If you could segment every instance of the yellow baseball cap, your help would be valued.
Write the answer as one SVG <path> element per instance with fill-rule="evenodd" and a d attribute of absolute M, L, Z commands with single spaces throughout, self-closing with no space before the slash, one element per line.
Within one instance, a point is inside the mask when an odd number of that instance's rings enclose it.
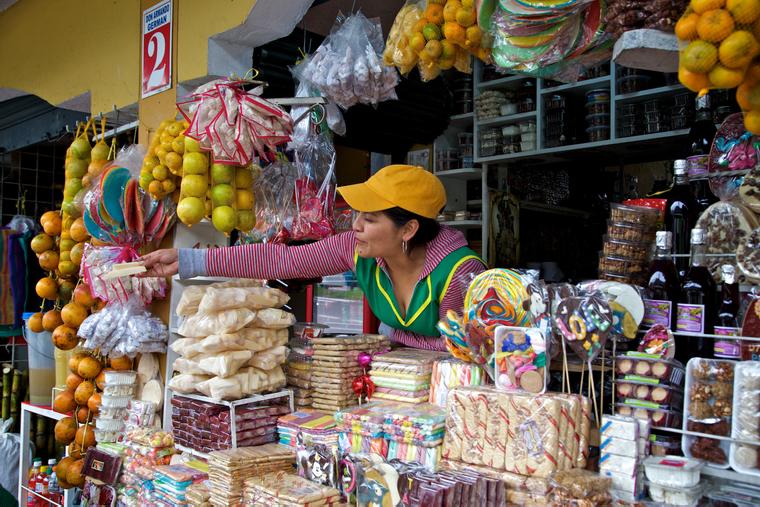
<path fill-rule="evenodd" d="M 350 207 L 361 212 L 376 212 L 398 207 L 426 218 L 435 219 L 446 203 L 446 191 L 438 177 L 418 166 L 404 165 L 387 165 L 363 183 L 339 187 L 338 190 Z"/>

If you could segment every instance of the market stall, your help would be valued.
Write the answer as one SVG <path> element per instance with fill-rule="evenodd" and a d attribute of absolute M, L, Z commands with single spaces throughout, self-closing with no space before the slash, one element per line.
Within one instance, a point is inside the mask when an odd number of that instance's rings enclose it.
<path fill-rule="evenodd" d="M 366 506 L 635 505 L 754 504 L 760 497 L 753 484 L 760 473 L 760 294 L 757 110 L 758 1 L 673 2 L 551 2 L 420 0 L 401 4 L 388 27 L 356 10 L 339 19 L 322 43 L 291 68 L 296 87 L 292 97 L 271 97 L 256 68 L 242 76 L 204 80 L 176 99 L 176 110 L 148 132 L 146 145 L 106 142 L 105 121 L 80 123 L 67 151 L 61 208 L 45 211 L 30 246 L 46 275 L 35 282 L 41 310 L 25 319 L 29 333 L 49 333 L 57 356 L 48 404 L 22 404 L 18 499 L 28 505 L 351 505 Z M 401 313 L 396 281 L 351 230 L 352 211 L 336 206 L 349 110 L 405 102 L 400 81 L 451 87 L 451 122 L 432 145 L 409 151 L 404 164 L 385 164 L 394 172 L 424 174 L 411 182 L 441 189 L 446 207 L 423 203 L 414 210 L 458 246 L 444 255 L 418 279 Z M 355 335 L 339 333 L 325 323 L 306 321 L 299 279 L 317 279 L 323 264 L 352 271 L 358 287 L 381 295 L 366 304 L 387 327 Z M 615 41 L 640 30 L 657 31 L 659 38 L 684 41 L 677 75 L 625 67 L 611 60 Z M 56 446 L 47 467 L 27 454 L 33 415 L 48 422 Z M 3 414 L 14 411 L 21 376 L 10 369 L 3 379 Z M 670 51 L 643 36 L 646 44 L 629 35 L 623 52 Z M 341 284 L 331 305 L 349 304 Z M 439 253 L 423 246 L 420 266 Z M 407 255 L 412 235 L 398 246 Z M 449 290 L 462 292 L 450 306 Z M 454 276 L 466 264 L 467 277 Z"/>

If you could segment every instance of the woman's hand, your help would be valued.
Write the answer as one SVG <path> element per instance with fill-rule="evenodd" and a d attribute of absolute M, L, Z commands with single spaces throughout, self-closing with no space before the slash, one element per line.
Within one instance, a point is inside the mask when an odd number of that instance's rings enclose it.
<path fill-rule="evenodd" d="M 170 277 L 178 273 L 178 253 L 177 249 L 161 249 L 150 253 L 142 257 L 140 260 L 146 268 L 147 272 L 142 274 L 143 277 Z"/>

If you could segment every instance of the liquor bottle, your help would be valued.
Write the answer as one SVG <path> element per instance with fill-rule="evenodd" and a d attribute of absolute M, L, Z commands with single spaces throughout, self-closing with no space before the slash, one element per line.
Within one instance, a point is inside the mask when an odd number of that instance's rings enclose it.
<path fill-rule="evenodd" d="M 674 181 L 673 185 L 666 195 L 665 221 L 666 230 L 672 232 L 673 238 L 674 254 L 689 254 L 689 234 L 696 222 L 697 215 L 696 211 L 698 206 L 693 195 L 688 183 L 688 172 L 686 160 L 675 160 L 674 165 Z M 675 264 L 681 277 L 688 267 L 688 257 L 676 257 Z"/>
<path fill-rule="evenodd" d="M 38 503 L 37 497 L 31 492 L 36 490 L 36 478 L 40 471 L 42 462 L 40 459 L 35 459 L 33 462 L 33 466 L 29 474 L 27 486 L 30 489 L 27 493 L 27 507 L 37 507 Z"/>
<path fill-rule="evenodd" d="M 649 299 L 644 299 L 645 315 L 641 326 L 648 328 L 660 323 L 670 329 L 675 329 L 675 306 L 679 300 L 680 290 L 680 282 L 676 268 L 671 256 L 672 248 L 672 233 L 668 231 L 657 231 L 656 236 L 656 253 L 649 270 L 649 277 L 647 286 Z"/>
<path fill-rule="evenodd" d="M 706 263 L 705 244 L 706 233 L 704 229 L 693 229 L 691 233 L 691 259 L 690 266 L 683 280 L 681 291 L 680 301 L 677 307 L 677 320 L 676 329 L 680 332 L 711 334 L 713 332 L 716 290 L 715 283 Z M 711 358 L 713 353 L 712 340 L 699 337 L 680 337 L 682 340 L 676 342 L 676 356 L 685 363 L 690 357 L 698 357 Z"/>
<path fill-rule="evenodd" d="M 736 336 L 740 335 L 740 327 L 738 317 L 740 302 L 740 295 L 739 286 L 735 278 L 735 266 L 728 264 L 721 266 L 722 282 L 722 296 L 720 302 L 720 306 L 717 313 L 714 331 L 715 335 L 732 336 Z M 739 340 L 716 340 L 714 344 L 714 353 L 715 357 L 734 359 L 739 359 L 741 355 L 740 344 Z"/>
<path fill-rule="evenodd" d="M 696 98 L 696 119 L 689 132 L 689 154 L 687 160 L 689 184 L 695 197 L 698 207 L 697 212 L 701 213 L 705 209 L 718 200 L 709 188 L 708 173 L 709 155 L 716 132 L 711 109 L 710 96 L 706 95 Z"/>

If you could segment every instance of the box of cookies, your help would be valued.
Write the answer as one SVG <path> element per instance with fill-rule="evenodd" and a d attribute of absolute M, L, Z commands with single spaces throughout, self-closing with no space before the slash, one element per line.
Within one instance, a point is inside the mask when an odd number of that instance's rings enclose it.
<path fill-rule="evenodd" d="M 616 357 L 616 370 L 618 375 L 622 377 L 621 380 L 632 381 L 640 381 L 649 383 L 654 380 L 663 385 L 678 386 L 682 385 L 685 371 L 682 364 L 675 360 L 665 359 L 655 355 L 638 352 L 629 352 L 624 355 L 620 355 Z"/>

